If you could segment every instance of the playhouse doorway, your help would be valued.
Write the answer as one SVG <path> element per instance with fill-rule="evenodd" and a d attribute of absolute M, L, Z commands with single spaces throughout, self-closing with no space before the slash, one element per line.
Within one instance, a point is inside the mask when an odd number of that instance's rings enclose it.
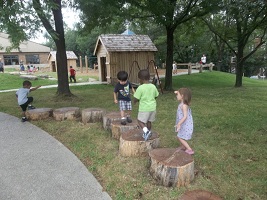
<path fill-rule="evenodd" d="M 107 70 L 106 61 L 106 57 L 100 57 L 100 61 L 101 71 L 101 79 L 103 82 L 107 81 Z"/>

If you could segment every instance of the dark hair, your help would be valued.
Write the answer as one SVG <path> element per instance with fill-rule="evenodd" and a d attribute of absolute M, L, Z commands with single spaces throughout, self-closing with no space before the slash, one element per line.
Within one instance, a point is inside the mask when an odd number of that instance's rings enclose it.
<path fill-rule="evenodd" d="M 191 102 L 191 98 L 192 94 L 191 95 L 191 90 L 187 88 L 181 88 L 177 91 L 181 94 L 180 95 L 184 96 L 183 97 L 183 103 L 189 106 Z"/>
<path fill-rule="evenodd" d="M 23 86 L 31 86 L 33 84 L 31 82 L 26 80 L 26 81 L 23 82 Z"/>
<path fill-rule="evenodd" d="M 148 70 L 144 69 L 142 70 L 140 70 L 138 74 L 138 78 L 141 80 L 146 80 L 146 81 L 150 80 L 150 74 Z"/>
<path fill-rule="evenodd" d="M 128 73 L 125 71 L 119 71 L 117 74 L 117 79 L 121 81 L 127 81 L 128 77 Z"/>

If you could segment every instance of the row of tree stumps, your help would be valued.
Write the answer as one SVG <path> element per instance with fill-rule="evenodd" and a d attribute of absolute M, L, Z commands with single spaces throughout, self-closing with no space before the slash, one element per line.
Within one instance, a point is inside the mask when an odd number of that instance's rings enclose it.
<path fill-rule="evenodd" d="M 104 115 L 103 120 L 103 125 L 106 130 L 111 131 L 112 137 L 119 140 L 119 152 L 121 156 L 133 157 L 144 156 L 149 156 L 151 165 L 149 170 L 151 175 L 156 181 L 162 185 L 167 186 L 175 186 L 179 187 L 188 185 L 194 178 L 194 160 L 192 156 L 186 153 L 180 149 L 170 148 L 159 148 L 160 140 L 159 133 L 152 131 L 152 136 L 145 142 L 142 136 L 143 132 L 139 127 L 137 121 L 135 120 L 131 123 L 125 126 L 120 124 L 120 116 L 119 112 L 111 112 Z"/>
<path fill-rule="evenodd" d="M 149 156 L 150 160 L 150 166 L 149 171 L 153 178 L 161 185 L 170 187 L 171 186 L 176 187 L 187 186 L 194 178 L 194 160 L 192 156 L 177 148 L 159 148 L 160 142 L 159 133 L 152 131 L 152 136 L 145 142 L 142 136 L 142 129 L 140 129 L 136 120 L 129 124 L 125 125 L 120 124 L 121 117 L 119 112 L 106 112 L 106 110 L 99 108 L 89 108 L 81 110 L 79 107 L 66 107 L 57 109 L 45 108 L 41 108 L 27 111 L 26 114 L 29 120 L 40 120 L 52 117 L 57 121 L 68 120 L 81 120 L 84 124 L 89 123 L 103 122 L 103 127 L 106 131 L 111 132 L 112 138 L 119 140 L 119 152 L 121 156 L 130 157 Z M 203 199 L 201 195 L 205 194 L 206 195 L 204 199 L 213 200 L 220 200 L 221 198 L 209 192 L 201 190 L 196 190 L 196 192 L 185 193 L 182 197 L 183 200 L 192 200 Z"/>

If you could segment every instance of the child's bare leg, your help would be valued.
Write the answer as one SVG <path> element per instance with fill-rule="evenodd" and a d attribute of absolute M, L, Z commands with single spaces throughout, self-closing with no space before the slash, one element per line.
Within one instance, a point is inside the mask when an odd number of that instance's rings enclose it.
<path fill-rule="evenodd" d="M 141 128 L 142 129 L 147 126 L 146 125 L 146 124 L 138 120 L 138 123 Z"/>
<path fill-rule="evenodd" d="M 123 110 L 120 111 L 121 118 L 124 118 L 125 116 L 125 111 Z"/>
<path fill-rule="evenodd" d="M 121 115 L 121 123 L 122 125 L 126 125 L 126 118 L 125 111 L 123 110 L 120 111 Z"/>
<path fill-rule="evenodd" d="M 131 115 L 131 110 L 127 110 L 126 114 L 125 115 L 127 119 L 127 122 L 130 123 L 132 122 Z"/>
<path fill-rule="evenodd" d="M 22 117 L 26 117 L 25 111 L 22 111 Z"/>
<path fill-rule="evenodd" d="M 192 150 L 192 149 L 189 145 L 185 140 L 178 137 L 179 142 L 183 145 L 181 146 L 183 146 L 188 150 Z"/>
<path fill-rule="evenodd" d="M 149 131 L 151 131 L 152 125 L 152 124 L 149 120 L 147 123 L 147 127 Z"/>

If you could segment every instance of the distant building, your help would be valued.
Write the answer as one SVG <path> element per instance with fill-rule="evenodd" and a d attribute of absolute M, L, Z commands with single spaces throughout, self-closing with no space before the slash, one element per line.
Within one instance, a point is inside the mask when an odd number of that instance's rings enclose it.
<path fill-rule="evenodd" d="M 47 56 L 50 54 L 48 53 L 52 50 L 48 47 L 31 41 L 24 41 L 20 44 L 18 49 L 12 49 L 9 53 L 6 49 L 11 46 L 11 43 L 8 37 L 9 35 L 4 33 L 0 33 L 0 57 L 3 61 L 5 65 L 19 65 L 20 63 L 27 64 L 47 64 Z"/>
<path fill-rule="evenodd" d="M 69 71 L 69 67 L 71 66 L 75 69 L 77 68 L 76 61 L 78 58 L 73 51 L 66 51 L 67 61 L 67 66 Z M 56 51 L 51 51 L 48 56 L 47 60 L 49 64 L 51 72 L 56 72 L 57 70 L 56 53 Z"/>

